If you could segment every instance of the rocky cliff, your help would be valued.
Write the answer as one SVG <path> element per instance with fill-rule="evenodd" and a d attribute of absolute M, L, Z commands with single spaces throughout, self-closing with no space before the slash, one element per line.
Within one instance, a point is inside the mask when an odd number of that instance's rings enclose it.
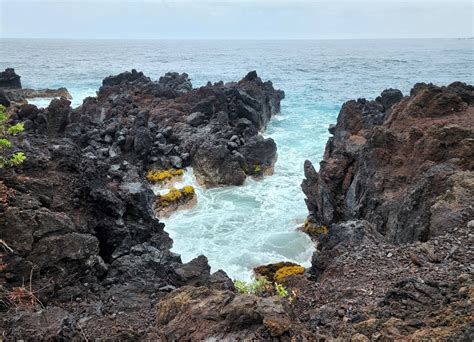
<path fill-rule="evenodd" d="M 329 129 L 333 136 L 329 139 L 318 173 L 308 160 L 305 164 L 305 179 L 302 186 L 310 214 L 309 220 L 317 225 L 328 225 L 349 220 L 362 219 L 371 222 L 388 241 L 398 243 L 426 241 L 432 237 L 452 231 L 456 228 L 465 225 L 473 216 L 472 199 L 474 188 L 473 178 L 474 156 L 474 87 L 461 83 L 454 83 L 446 87 L 423 84 L 416 84 L 408 97 L 403 97 L 400 91 L 386 90 L 374 101 L 360 100 L 347 102 L 343 105 L 336 124 Z"/>
<path fill-rule="evenodd" d="M 14 69 L 12 68 L 8 68 L 1 72 L 0 73 L 0 88 L 15 89 L 19 89 L 22 87 L 21 82 L 21 77 L 15 73 Z"/>
<path fill-rule="evenodd" d="M 325 339 L 338 338 L 356 341 L 405 340 L 472 340 L 474 285 L 473 273 L 474 183 L 474 87 L 457 82 L 445 87 L 438 87 L 431 84 L 416 84 L 406 98 L 397 90 L 386 90 L 374 102 L 361 99 L 345 103 L 342 107 L 336 125 L 329 128 L 333 136 L 329 139 L 318 173 L 308 160 L 305 164 L 305 179 L 302 185 L 310 215 L 304 227 L 318 243 L 310 272 L 313 280 L 295 278 L 292 283 L 300 292 L 295 305 L 307 327 L 317 336 Z"/>

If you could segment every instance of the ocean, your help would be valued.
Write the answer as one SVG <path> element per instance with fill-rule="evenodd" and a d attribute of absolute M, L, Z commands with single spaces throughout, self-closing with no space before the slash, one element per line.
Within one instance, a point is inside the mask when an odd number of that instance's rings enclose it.
<path fill-rule="evenodd" d="M 135 68 L 155 80 L 168 71 L 187 72 L 196 88 L 210 81 L 236 81 L 255 69 L 263 80 L 271 80 L 276 88 L 283 89 L 286 93 L 281 112 L 270 124 L 264 135 L 274 139 L 278 147 L 278 158 L 274 175 L 259 181 L 249 180 L 242 186 L 206 190 L 198 188 L 198 204 L 194 209 L 179 212 L 164 221 L 168 232 L 174 241 L 173 251 L 180 254 L 185 262 L 201 254 L 206 255 L 213 270 L 223 269 L 234 279 L 250 279 L 253 266 L 287 259 L 309 267 L 314 247 L 308 237 L 296 229 L 303 224 L 307 211 L 300 185 L 303 178 L 303 163 L 307 158 L 317 166 L 322 157 L 328 136 L 328 125 L 335 122 L 342 103 L 350 99 L 365 98 L 374 99 L 385 88 L 398 88 L 406 95 L 416 82 L 430 82 L 440 85 L 446 85 L 456 80 L 474 84 L 474 39 L 379 40 L 258 41 L 207 41 L 105 40 L 23 40 L 1 39 L 0 44 L 0 68 L 13 67 L 20 76 L 24 88 L 48 88 L 67 87 L 73 97 L 73 106 L 78 106 L 86 96 L 94 96 L 104 77 Z M 192 175 L 188 174 L 186 182 L 197 186 Z M 39 105 L 47 105 L 47 101 L 34 101 Z"/>

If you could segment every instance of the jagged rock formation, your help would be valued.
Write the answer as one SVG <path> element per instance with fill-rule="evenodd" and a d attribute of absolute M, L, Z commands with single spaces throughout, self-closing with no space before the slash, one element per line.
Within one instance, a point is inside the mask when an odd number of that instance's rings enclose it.
<path fill-rule="evenodd" d="M 308 225 L 321 228 L 315 236 L 318 250 L 314 253 L 310 272 L 313 279 L 295 278 L 288 285 L 299 289 L 294 310 L 300 313 L 300 320 L 315 336 L 325 339 L 336 338 L 355 341 L 401 340 L 470 340 L 473 333 L 473 308 L 474 288 L 473 267 L 474 253 L 473 242 L 474 214 L 472 204 L 474 200 L 473 144 L 474 138 L 474 87 L 456 81 L 447 88 L 418 83 L 407 97 L 392 89 L 385 91 L 374 101 L 359 100 L 344 103 L 335 126 L 329 128 L 333 135 L 328 142 L 319 173 L 308 160 L 305 164 L 305 179 L 302 185 L 310 215 Z"/>
<path fill-rule="evenodd" d="M 324 157 L 318 173 L 308 160 L 305 164 L 305 179 L 302 185 L 310 215 L 309 219 L 317 224 L 329 225 L 347 220 L 360 219 L 370 221 L 390 242 L 401 243 L 427 240 L 431 237 L 445 233 L 463 225 L 474 216 L 474 212 L 471 205 L 474 194 L 474 144 L 474 87 L 457 82 L 447 87 L 437 87 L 433 85 L 417 84 L 412 90 L 410 96 L 403 98 L 400 92 L 395 90 L 386 91 L 375 101 L 358 100 L 345 103 L 340 112 L 336 126 L 329 128 L 333 136 L 328 141 Z"/>
<path fill-rule="evenodd" d="M 82 107 L 78 109 L 77 115 L 87 114 L 89 119 L 99 122 L 112 116 L 121 118 L 122 124 L 113 131 L 125 151 L 132 151 L 138 154 L 147 155 L 148 162 L 157 168 L 162 169 L 192 165 L 199 180 L 206 186 L 233 185 L 242 185 L 247 175 L 259 176 L 271 170 L 276 159 L 276 145 L 272 139 L 264 139 L 257 133 L 264 129 L 270 118 L 280 110 L 280 100 L 284 98 L 284 93 L 273 89 L 271 82 L 262 82 L 255 72 L 251 72 L 239 82 L 224 85 L 222 82 L 190 91 L 191 85 L 186 74 L 169 73 L 158 82 L 153 82 L 141 73 L 134 71 L 105 79 L 96 99 L 86 99 Z M 130 115 L 136 115 L 141 119 L 134 124 L 127 121 Z"/>
<path fill-rule="evenodd" d="M 264 341 L 291 335 L 295 335 L 311 339 L 311 334 L 304 335 L 304 328 L 297 323 L 286 300 L 275 296 L 263 298 L 252 295 L 241 296 L 227 290 L 212 290 L 201 287 L 183 287 L 165 297 L 157 307 L 157 329 L 147 337 L 151 339 L 159 339 L 165 341 L 176 340 L 197 341 L 204 340 L 211 337 L 217 340 L 259 340 Z"/>
<path fill-rule="evenodd" d="M 219 271 L 211 275 L 207 259 L 202 256 L 184 265 L 179 256 L 170 252 L 172 242 L 153 212 L 155 197 L 145 176 L 147 170 L 156 166 L 180 166 L 194 165 L 209 184 L 241 184 L 246 176 L 242 168 L 249 163 L 261 165 L 262 169 L 270 167 L 276 156 L 276 148 L 272 139 L 263 139 L 258 133 L 278 110 L 284 92 L 274 90 L 270 82 L 263 83 L 254 72 L 238 83 L 227 85 L 220 83 L 193 90 L 186 74 L 169 73 L 155 83 L 141 73 L 134 71 L 105 78 L 97 98 L 87 98 L 81 107 L 72 109 L 67 98 L 56 99 L 44 110 L 31 105 L 13 106 L 10 110 L 14 121 L 25 122 L 26 131 L 14 140 L 14 148 L 25 152 L 27 159 L 20 167 L 0 170 L 0 236 L 2 252 L 0 256 L 0 319 L 5 335 L 12 339 L 57 338 L 107 338 L 115 339 L 144 337 L 147 329 L 154 326 L 154 304 L 174 288 L 186 285 L 199 286 L 222 291 L 233 289 L 233 284 L 224 272 Z M 36 299 L 28 292 L 30 279 L 33 292 L 45 309 L 29 310 L 19 303 L 35 303 Z M 188 123 L 189 114 L 202 112 L 206 119 L 197 125 Z M 195 155 L 205 156 L 210 163 L 197 162 Z"/>
<path fill-rule="evenodd" d="M 395 245 L 385 242 L 372 224 L 366 221 L 348 221 L 331 226 L 327 235 L 322 235 L 318 244 L 318 252 L 313 256 L 312 280 L 297 276 L 284 285 L 299 292 L 292 306 L 293 311 L 299 318 L 299 322 L 316 338 L 328 340 L 335 339 L 360 341 L 397 340 L 437 340 L 469 341 L 474 331 L 473 318 L 474 281 L 472 263 L 474 259 L 473 236 L 474 221 L 457 229 L 453 232 L 432 238 L 426 242 Z"/>

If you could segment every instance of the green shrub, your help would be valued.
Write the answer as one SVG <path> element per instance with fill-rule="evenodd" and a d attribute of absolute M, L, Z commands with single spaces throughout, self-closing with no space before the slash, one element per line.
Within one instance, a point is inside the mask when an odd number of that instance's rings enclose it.
<path fill-rule="evenodd" d="M 237 291 L 242 294 L 247 294 L 249 293 L 247 283 L 244 281 L 238 280 L 234 280 L 234 285 Z"/>
<path fill-rule="evenodd" d="M 280 296 L 284 298 L 288 296 L 288 290 L 282 285 L 275 282 L 273 286 L 265 277 L 260 277 L 251 281 L 253 282 L 248 283 L 244 281 L 238 280 L 234 280 L 234 285 L 238 293 L 243 294 L 252 294 L 258 296 L 271 295 L 276 293 Z"/>
<path fill-rule="evenodd" d="M 278 283 L 275 283 L 275 289 L 279 296 L 284 297 L 284 298 L 288 296 L 288 292 L 286 288 L 282 285 Z"/>
<path fill-rule="evenodd" d="M 26 158 L 25 154 L 22 152 L 9 153 L 8 151 L 12 146 L 9 138 L 18 134 L 24 131 L 24 127 L 23 123 L 18 123 L 14 125 L 9 125 L 8 122 L 10 118 L 6 112 L 6 108 L 2 105 L 0 105 L 0 169 L 9 166 L 16 166 L 24 162 Z"/>
<path fill-rule="evenodd" d="M 249 285 L 250 287 L 249 292 L 258 296 L 260 296 L 267 292 L 271 289 L 271 285 L 269 281 L 265 278 L 261 277 L 256 279 Z"/>

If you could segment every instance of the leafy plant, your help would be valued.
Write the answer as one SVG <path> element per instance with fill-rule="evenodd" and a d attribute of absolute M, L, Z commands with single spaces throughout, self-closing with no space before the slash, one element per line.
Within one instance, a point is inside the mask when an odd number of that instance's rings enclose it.
<path fill-rule="evenodd" d="M 271 289 L 271 285 L 269 281 L 264 277 L 262 277 L 255 279 L 250 285 L 250 287 L 249 292 L 258 296 L 262 295 L 266 292 Z"/>
<path fill-rule="evenodd" d="M 276 293 L 283 298 L 288 297 L 288 290 L 282 285 L 275 282 L 273 286 L 265 277 L 260 277 L 249 283 L 239 280 L 234 280 L 234 285 L 237 291 L 242 294 L 253 294 L 257 296 L 262 296 L 266 294 L 272 294 Z"/>
<path fill-rule="evenodd" d="M 13 125 L 9 125 L 8 122 L 10 118 L 6 111 L 6 108 L 2 105 L 0 105 L 0 168 L 8 166 L 16 166 L 24 162 L 26 158 L 25 154 L 22 152 L 16 152 L 12 154 L 8 153 L 8 149 L 12 147 L 11 141 L 8 139 L 12 136 L 14 136 L 24 131 L 24 127 L 23 123 L 18 123 Z"/>
<path fill-rule="evenodd" d="M 278 295 L 285 298 L 286 297 L 288 296 L 288 292 L 286 288 L 282 285 L 278 283 L 275 283 L 275 289 Z"/>
<path fill-rule="evenodd" d="M 242 294 L 247 294 L 249 293 L 247 285 L 248 284 L 244 281 L 238 280 L 234 280 L 234 285 L 237 291 Z"/>

